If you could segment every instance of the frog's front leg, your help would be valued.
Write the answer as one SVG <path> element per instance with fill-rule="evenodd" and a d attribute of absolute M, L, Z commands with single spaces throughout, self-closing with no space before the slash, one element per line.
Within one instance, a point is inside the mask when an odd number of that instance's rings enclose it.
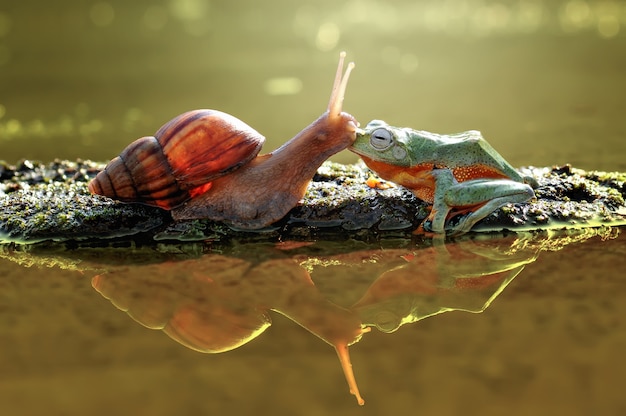
<path fill-rule="evenodd" d="M 479 221 L 507 203 L 518 203 L 527 201 L 535 196 L 533 189 L 529 185 L 511 180 L 501 179 L 478 179 L 461 182 L 457 181 L 449 169 L 437 169 L 432 172 L 435 179 L 435 189 L 433 207 L 430 217 L 432 224 L 432 231 L 438 233 L 449 231 L 453 234 L 459 234 L 467 232 Z M 445 222 L 452 211 L 469 211 L 454 227 L 446 227 Z"/>
<path fill-rule="evenodd" d="M 445 223 L 452 206 L 446 203 L 446 194 L 449 189 L 452 189 L 460 183 L 455 179 L 452 170 L 446 168 L 442 169 L 436 169 L 429 173 L 434 179 L 435 184 L 434 188 L 433 205 L 430 213 L 424 224 L 430 223 L 429 231 L 440 234 L 445 233 Z"/>

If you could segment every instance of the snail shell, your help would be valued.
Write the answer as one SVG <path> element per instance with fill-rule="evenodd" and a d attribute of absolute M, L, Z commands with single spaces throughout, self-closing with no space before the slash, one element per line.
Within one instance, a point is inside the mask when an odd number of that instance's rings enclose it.
<path fill-rule="evenodd" d="M 168 122 L 156 132 L 155 136 L 149 136 L 138 139 L 125 148 L 118 157 L 111 160 L 106 166 L 89 184 L 89 190 L 93 193 L 102 195 L 124 202 L 136 202 L 168 209 L 178 206 L 193 196 L 203 193 L 210 188 L 210 182 L 246 164 L 258 154 L 265 140 L 264 136 L 240 120 L 228 114 L 215 110 L 204 109 L 191 111 L 180 115 Z"/>

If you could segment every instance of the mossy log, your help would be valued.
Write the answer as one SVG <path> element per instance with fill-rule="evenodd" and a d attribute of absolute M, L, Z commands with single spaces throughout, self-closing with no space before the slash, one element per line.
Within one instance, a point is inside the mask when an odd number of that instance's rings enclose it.
<path fill-rule="evenodd" d="M 64 241 L 133 240 L 145 243 L 164 241 L 226 241 L 232 238 L 245 239 L 342 239 L 346 238 L 371 239 L 386 237 L 409 237 L 428 214 L 429 207 L 404 188 L 372 189 L 365 183 L 370 173 L 362 164 L 344 165 L 328 162 L 322 165 L 311 182 L 303 200 L 280 221 L 265 229 L 253 232 L 234 229 L 222 223 L 204 220 L 174 222 L 167 211 L 138 204 L 123 204 L 105 197 L 90 195 L 86 184 L 105 165 L 88 161 L 57 161 L 47 164 L 24 161 L 16 165 L 0 164 L 0 241 L 5 242 L 30 243 L 48 240 Z M 514 231 L 523 230 L 585 227 L 607 225 L 621 225 L 626 223 L 626 207 L 624 203 L 626 174 L 581 170 L 568 165 L 551 168 L 522 168 L 522 173 L 538 180 L 537 199 L 527 203 L 506 205 L 479 222 L 472 231 L 483 232 L 507 229 Z"/>

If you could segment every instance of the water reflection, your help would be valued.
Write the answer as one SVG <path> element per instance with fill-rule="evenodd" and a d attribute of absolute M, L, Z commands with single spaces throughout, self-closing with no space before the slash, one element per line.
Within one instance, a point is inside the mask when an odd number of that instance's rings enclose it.
<path fill-rule="evenodd" d="M 542 251 L 554 251 L 594 236 L 609 238 L 617 235 L 618 229 L 601 228 L 571 231 L 502 235 L 493 234 L 465 238 L 446 244 L 433 240 L 411 243 L 405 240 L 380 242 L 373 246 L 358 242 L 315 242 L 253 243 L 208 249 L 201 245 L 171 245 L 136 249 L 88 248 L 52 254 L 52 249 L 41 246 L 21 247 L 5 246 L 1 256 L 26 266 L 40 265 L 92 272 L 92 286 L 119 309 L 147 328 L 161 330 L 183 346 L 205 353 L 225 352 L 246 344 L 264 332 L 272 323 L 272 313 L 279 313 L 335 348 L 351 391 L 362 404 L 347 349 L 373 328 L 388 333 L 398 330 L 401 326 L 449 311 L 483 312 L 527 264 L 534 262 Z"/>

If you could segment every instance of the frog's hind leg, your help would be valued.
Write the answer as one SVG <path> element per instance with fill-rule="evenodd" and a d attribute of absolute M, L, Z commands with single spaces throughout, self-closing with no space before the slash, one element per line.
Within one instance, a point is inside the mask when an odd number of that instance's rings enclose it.
<path fill-rule="evenodd" d="M 504 198 L 499 198 L 489 201 L 475 210 L 468 213 L 463 217 L 452 227 L 447 228 L 449 235 L 459 235 L 470 231 L 475 224 L 495 211 L 502 206 L 510 202 L 509 198 L 503 197 Z"/>
<path fill-rule="evenodd" d="M 502 180 L 498 181 L 480 180 L 475 180 L 462 183 L 463 187 L 459 187 L 450 188 L 446 196 L 446 203 L 460 208 L 464 211 L 469 211 L 456 225 L 447 228 L 447 231 L 451 231 L 451 235 L 458 235 L 469 231 L 475 224 L 501 207 L 509 203 L 519 203 L 527 201 L 535 196 L 533 190 L 529 185 L 512 181 Z M 471 207 L 469 203 L 481 202 Z"/>

